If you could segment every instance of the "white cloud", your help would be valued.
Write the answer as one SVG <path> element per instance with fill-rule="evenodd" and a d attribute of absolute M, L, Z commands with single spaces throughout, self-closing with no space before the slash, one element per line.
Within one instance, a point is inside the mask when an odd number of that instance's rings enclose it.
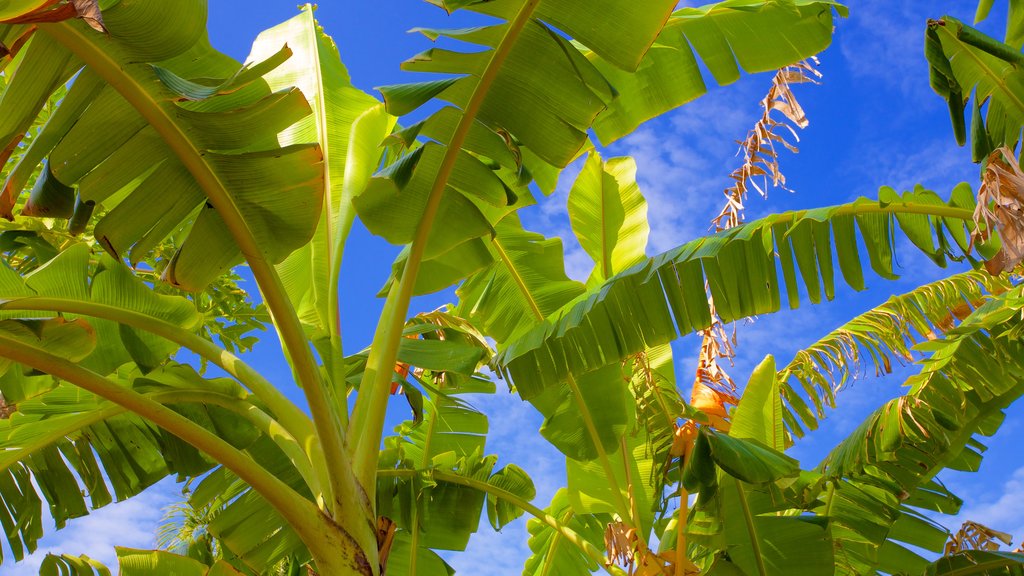
<path fill-rule="evenodd" d="M 48 553 L 78 556 L 83 554 L 101 562 L 116 572 L 117 563 L 114 546 L 121 546 L 148 549 L 155 548 L 155 537 L 165 507 L 174 501 L 177 490 L 173 482 L 168 478 L 131 499 L 102 508 L 85 517 L 71 520 L 63 530 L 54 532 L 52 522 L 47 513 L 44 522 L 48 530 L 37 551 L 18 564 L 4 564 L 3 574 L 9 576 L 34 576 L 38 574 L 39 566 Z"/>

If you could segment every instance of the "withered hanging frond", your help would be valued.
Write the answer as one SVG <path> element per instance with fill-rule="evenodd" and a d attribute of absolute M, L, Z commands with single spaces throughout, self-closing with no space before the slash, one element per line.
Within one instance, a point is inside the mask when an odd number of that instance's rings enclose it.
<path fill-rule="evenodd" d="M 743 141 L 739 142 L 744 161 L 730 176 L 735 184 L 725 190 L 726 203 L 719 215 L 713 221 L 716 231 L 730 229 L 742 223 L 742 213 L 749 188 L 753 187 L 763 198 L 767 195 L 769 180 L 772 187 L 779 187 L 788 190 L 785 186 L 786 180 L 779 167 L 777 144 L 794 153 L 799 152 L 795 144 L 799 139 L 796 129 L 806 128 L 809 122 L 803 109 L 792 91 L 792 85 L 804 83 L 818 84 L 822 75 L 816 68 L 818 60 L 813 58 L 782 69 L 776 73 L 769 91 L 761 102 L 762 115 Z M 782 120 L 772 115 L 774 111 L 782 115 Z"/>
<path fill-rule="evenodd" d="M 744 162 L 729 176 L 735 183 L 725 190 L 726 202 L 719 214 L 711 221 L 717 233 L 743 224 L 744 203 L 751 185 L 763 197 L 767 195 L 769 179 L 772 186 L 785 188 L 786 179 L 780 170 L 776 145 L 779 144 L 794 153 L 798 152 L 794 142 L 799 142 L 796 128 L 803 129 L 809 124 L 806 114 L 792 91 L 792 84 L 817 83 L 822 76 L 816 68 L 818 61 L 816 57 L 782 69 L 777 72 L 765 97 L 761 102 L 762 115 L 740 144 Z M 736 385 L 723 366 L 725 362 L 731 363 L 735 357 L 736 333 L 729 334 L 716 313 L 713 298 L 708 297 L 713 320 L 712 326 L 702 332 L 702 342 L 691 399 L 691 404 L 713 417 L 716 425 L 724 425 L 725 405 L 737 403 Z M 781 114 L 783 118 L 777 119 L 773 112 Z"/>
<path fill-rule="evenodd" d="M 978 193 L 978 200 L 974 215 L 975 229 L 972 240 L 987 239 L 993 229 L 998 230 L 1002 245 L 1000 252 L 985 263 L 988 271 L 994 275 L 1011 270 L 1024 259 L 1024 174 L 1012 150 L 1005 146 L 996 150 L 988 157 L 982 183 Z"/>
<path fill-rule="evenodd" d="M 1012 545 L 1012 536 L 1006 533 L 994 530 L 981 524 L 971 521 L 965 521 L 957 533 L 951 535 L 945 547 L 944 554 L 950 555 L 969 550 L 997 551 L 1003 545 Z"/>

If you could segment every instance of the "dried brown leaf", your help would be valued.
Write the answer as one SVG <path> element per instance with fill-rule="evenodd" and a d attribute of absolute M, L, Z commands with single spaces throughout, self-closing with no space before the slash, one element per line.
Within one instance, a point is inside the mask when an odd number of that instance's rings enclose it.
<path fill-rule="evenodd" d="M 786 130 L 794 141 L 800 141 L 795 128 L 804 129 L 809 123 L 806 114 L 791 90 L 791 84 L 817 83 L 822 74 L 815 68 L 818 59 L 814 58 L 809 62 L 804 61 L 778 71 L 767 94 L 761 102 L 762 116 L 740 144 L 740 150 L 744 158 L 744 163 L 729 176 L 737 183 L 724 191 L 728 200 L 727 205 L 713 221 L 717 232 L 734 227 L 742 222 L 743 203 L 751 186 L 762 196 L 766 196 L 769 179 L 773 186 L 786 189 L 784 177 L 779 168 L 775 144 L 779 143 L 792 153 L 798 153 L 798 147 L 777 131 Z M 785 121 L 776 120 L 772 115 L 773 111 L 781 114 Z"/>
<path fill-rule="evenodd" d="M 751 187 L 763 197 L 767 195 L 768 183 L 786 190 L 786 179 L 781 171 L 775 144 L 780 144 L 792 153 L 797 153 L 799 149 L 780 132 L 784 129 L 795 142 L 800 141 L 795 128 L 804 129 L 809 123 L 805 113 L 792 91 L 791 84 L 818 83 L 821 74 L 815 67 L 819 61 L 813 57 L 810 62 L 804 61 L 777 71 L 767 95 L 761 102 L 762 115 L 739 146 L 745 161 L 728 176 L 736 183 L 724 191 L 725 205 L 712 222 L 717 232 L 733 228 L 743 222 L 744 202 Z M 698 402 L 707 406 L 701 409 L 714 419 L 713 425 L 727 427 L 725 404 L 735 404 L 736 384 L 721 365 L 725 360 L 731 364 L 735 354 L 735 327 L 731 341 L 715 310 L 713 298 L 708 298 L 713 320 L 712 326 L 702 332 L 702 341 L 691 402 L 696 406 Z M 785 121 L 774 119 L 773 111 L 781 114 Z"/>
<path fill-rule="evenodd" d="M 959 531 L 951 536 L 945 547 L 945 556 L 969 550 L 978 550 L 993 551 L 997 550 L 1003 545 L 1010 546 L 1012 542 L 1012 536 L 1006 533 L 994 530 L 981 524 L 969 520 L 964 522 Z"/>
<path fill-rule="evenodd" d="M 636 554 L 636 549 L 639 543 L 635 529 L 628 527 L 621 522 L 612 522 L 606 528 L 604 539 L 608 566 L 615 565 L 626 567 L 631 574 Z"/>
<path fill-rule="evenodd" d="M 1012 150 L 1005 146 L 996 150 L 988 157 L 981 187 L 978 192 L 978 200 L 974 216 L 975 228 L 973 240 L 987 239 L 993 229 L 998 230 L 1002 246 L 1000 252 L 986 263 L 986 268 L 991 274 L 996 275 L 1013 270 L 1024 258 L 1024 174 Z"/>
<path fill-rule="evenodd" d="M 17 406 L 14 404 L 8 404 L 0 393 L 0 420 L 5 420 L 10 418 L 17 410 Z"/>
<path fill-rule="evenodd" d="M 61 22 L 75 18 L 80 18 L 86 21 L 91 27 L 100 32 L 106 33 L 107 31 L 103 23 L 98 0 L 50 0 L 38 8 L 15 18 L 0 21 L 5 24 L 23 24 Z"/>
<path fill-rule="evenodd" d="M 76 11 L 79 17 L 83 19 L 89 26 L 98 31 L 104 33 L 108 32 L 103 22 L 98 0 L 72 0 Z"/>

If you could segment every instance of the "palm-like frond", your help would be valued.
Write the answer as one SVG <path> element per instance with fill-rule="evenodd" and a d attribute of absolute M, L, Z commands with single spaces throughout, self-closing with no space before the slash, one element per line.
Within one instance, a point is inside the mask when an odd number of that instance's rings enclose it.
<path fill-rule="evenodd" d="M 20 402 L 16 414 L 0 422 L 0 443 L 5 451 L 0 467 L 0 497 L 4 504 L 0 518 L 15 558 L 20 560 L 26 550 L 33 551 L 43 533 L 40 504 L 45 500 L 59 529 L 69 520 L 88 514 L 90 510 L 131 497 L 171 474 L 195 477 L 213 468 L 214 462 L 188 444 L 117 405 L 67 384 L 58 385 L 49 376 L 30 376 L 17 366 L 10 368 L 0 384 L 6 394 L 16 388 L 33 388 L 33 396 Z M 250 404 L 241 388 L 230 380 L 204 380 L 186 366 L 171 366 L 125 380 L 123 385 L 154 400 L 174 405 L 181 414 L 219 435 L 240 448 L 249 448 L 261 433 L 235 411 L 226 407 L 237 407 L 243 414 Z M 60 334 L 58 341 L 42 343 L 46 350 L 56 354 L 68 337 Z"/>
<path fill-rule="evenodd" d="M 919 343 L 940 338 L 993 294 L 998 294 L 1010 288 L 1011 284 L 1005 277 L 994 277 L 985 272 L 972 271 L 954 275 L 922 286 L 906 294 L 891 297 L 888 301 L 852 319 L 809 346 L 797 352 L 793 360 L 779 372 L 783 395 L 790 404 L 787 422 L 792 433 L 803 435 L 801 424 L 813 428 L 817 426 L 817 419 L 824 418 L 824 406 L 835 406 L 834 394 L 856 378 L 858 368 L 864 365 L 873 366 L 876 376 L 892 372 L 893 365 L 914 361 L 913 347 Z M 814 407 L 813 412 L 806 404 L 803 393 L 810 397 Z"/>
<path fill-rule="evenodd" d="M 994 435 L 1005 417 L 1003 410 L 1024 393 L 1024 351 L 1017 336 L 1021 329 L 1022 292 L 1019 286 L 983 305 L 944 338 L 918 346 L 930 356 L 922 361 L 922 373 L 910 379 L 911 390 L 908 395 L 891 401 L 869 417 L 855 432 L 837 446 L 821 465 L 821 472 L 834 484 L 824 496 L 825 506 L 818 511 L 832 520 L 837 562 L 846 573 L 861 574 L 870 569 L 890 573 L 899 569 L 925 569 L 928 563 L 896 542 L 942 551 L 948 532 L 923 519 L 914 508 L 955 513 L 956 502 L 945 495 L 940 485 L 928 484 L 942 469 L 977 470 L 984 446 L 974 438 Z"/>
<path fill-rule="evenodd" d="M 522 576 L 542 576 L 550 574 L 583 575 L 591 573 L 598 569 L 598 565 L 556 530 L 538 519 L 531 519 L 527 525 L 530 534 L 529 547 L 533 554 L 526 560 Z M 612 516 L 605 514 L 578 514 L 570 505 L 566 490 L 557 491 L 545 512 L 555 518 L 561 524 L 569 527 L 584 540 L 599 548 L 603 545 L 603 536 L 607 525 L 612 521 Z"/>
<path fill-rule="evenodd" d="M 504 345 L 496 360 L 527 400 L 564 381 L 569 374 L 579 375 L 712 324 L 705 289 L 707 283 L 723 322 L 780 310 L 783 285 L 791 308 L 799 306 L 798 270 L 812 304 L 835 297 L 834 256 L 846 282 L 855 289 L 864 289 L 863 267 L 857 243 L 858 234 L 864 241 L 871 267 L 882 277 L 895 278 L 892 265 L 894 234 L 897 227 L 921 250 L 941 264 L 948 257 L 961 258 L 969 248 L 968 227 L 973 222 L 974 197 L 967 185 L 958 186 L 947 203 L 934 193 L 920 188 L 901 197 L 884 188 L 878 201 L 863 199 L 847 205 L 774 215 L 710 237 L 696 239 L 676 249 L 650 259 L 608 280 L 598 289 L 510 343 Z M 776 268 L 781 267 L 783 279 L 777 277 Z"/>
<path fill-rule="evenodd" d="M 210 47 L 205 30 L 205 1 L 191 0 L 183 4 L 112 5 L 102 13 L 110 35 L 103 35 L 78 22 L 40 23 L 20 52 L 0 100 L 4 146 L 20 137 L 51 93 L 79 72 L 74 88 L 6 180 L 2 208 L 8 214 L 40 159 L 48 159 L 26 208 L 30 214 L 73 218 L 76 212 L 101 206 L 108 212 L 97 224 L 96 238 L 114 255 L 126 255 L 137 263 L 171 233 L 184 226 L 189 231 L 165 271 L 166 279 L 189 289 L 200 289 L 242 258 L 233 231 L 250 259 L 262 256 L 252 243 L 259 242 L 270 248 L 264 258 L 277 263 L 310 238 L 317 223 L 324 193 L 320 151 L 314 142 L 281 148 L 274 136 L 309 114 L 310 107 L 298 89 L 273 93 L 260 77 L 291 55 L 280 45 L 268 59 L 244 68 Z M 280 201 L 284 190 L 289 191 L 287 203 Z"/>
<path fill-rule="evenodd" d="M 404 115 L 433 98 L 452 103 L 404 133 L 406 143 L 423 136 L 428 141 L 372 180 L 366 193 L 356 200 L 360 216 L 370 230 L 397 244 L 411 243 L 424 213 L 447 221 L 459 217 L 462 227 L 434 227 L 424 249 L 425 261 L 486 235 L 509 210 L 518 208 L 522 185 L 534 178 L 543 189 L 552 191 L 559 171 L 587 147 L 586 130 L 593 125 L 603 140 L 613 140 L 634 130 L 641 122 L 702 95 L 706 90 L 695 55 L 701 56 L 722 84 L 738 79 L 740 66 L 752 72 L 774 69 L 816 54 L 830 43 L 833 2 L 742 3 L 727 1 L 697 9 L 685 8 L 670 14 L 675 2 L 661 0 L 644 8 L 607 0 L 583 8 L 565 2 L 457 2 L 437 0 L 448 11 L 464 8 L 502 19 L 502 24 L 467 30 L 422 30 L 429 38 L 447 37 L 484 47 L 483 52 L 465 53 L 433 48 L 405 62 L 406 70 L 446 74 L 442 79 L 381 88 L 390 113 Z M 749 35 L 752 26 L 771 36 L 762 39 Z M 391 216 L 399 208 L 407 217 L 397 224 Z M 436 206 L 427 212 L 428 198 L 437 193 Z M 722 48 L 732 51 L 727 59 L 714 56 Z M 553 30 L 559 29 L 577 42 L 571 42 Z"/>

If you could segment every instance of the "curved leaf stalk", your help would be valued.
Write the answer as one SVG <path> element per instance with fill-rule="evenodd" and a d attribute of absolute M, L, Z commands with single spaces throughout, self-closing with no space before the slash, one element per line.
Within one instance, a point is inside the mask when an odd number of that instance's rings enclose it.
<path fill-rule="evenodd" d="M 272 418 L 257 407 L 241 399 L 207 391 L 188 390 L 157 393 L 145 396 L 149 399 L 160 404 L 212 404 L 229 410 L 243 417 L 275 442 L 288 457 L 314 493 L 317 485 L 316 479 L 306 455 L 301 450 L 297 441 Z M 77 431 L 130 411 L 123 405 L 116 404 L 93 411 L 83 420 L 77 420 L 67 425 L 53 427 L 48 432 L 16 448 L 17 453 L 31 454 Z"/>
<path fill-rule="evenodd" d="M 350 566 L 350 573 L 366 562 L 353 538 L 338 525 L 332 530 L 330 519 L 320 513 L 315 505 L 301 496 L 281 480 L 260 466 L 247 455 L 213 433 L 161 404 L 62 358 L 53 355 L 10 337 L 0 335 L 0 355 L 59 378 L 118 405 L 149 420 L 214 458 L 257 491 L 291 525 L 319 562 L 323 558 L 327 566 Z M 341 574 L 346 572 L 328 572 L 324 573 Z"/>
<path fill-rule="evenodd" d="M 249 402 L 236 398 L 214 393 L 190 390 L 156 394 L 150 397 L 161 404 L 192 403 L 212 404 L 229 410 L 243 417 L 269 438 L 274 441 L 295 467 L 313 494 L 318 494 L 320 490 L 318 478 L 314 471 L 306 453 L 302 449 L 298 441 L 278 422 L 265 412 Z"/>
<path fill-rule="evenodd" d="M 76 314 L 112 321 L 155 334 L 179 345 L 211 362 L 235 378 L 268 407 L 286 431 L 304 444 L 304 449 L 309 450 L 315 446 L 315 435 L 309 418 L 256 370 L 232 353 L 203 338 L 160 319 L 119 307 L 90 302 L 53 297 L 28 297 L 0 302 L 0 310 L 43 311 Z"/>
<path fill-rule="evenodd" d="M 108 305 L 51 297 L 30 297 L 0 302 L 0 310 L 18 310 L 47 311 L 77 314 L 113 321 L 158 335 L 185 348 L 216 365 L 238 380 L 269 408 L 276 418 L 275 425 L 279 425 L 288 436 L 299 444 L 303 453 L 301 461 L 296 461 L 299 455 L 290 453 L 291 447 L 281 446 L 292 457 L 298 469 L 306 468 L 312 473 L 303 477 L 314 494 L 323 494 L 329 480 L 323 466 L 312 466 L 313 462 L 323 462 L 323 453 L 309 418 L 258 372 L 235 355 L 198 336 L 162 320 L 129 310 Z M 273 434 L 269 436 L 280 444 L 289 442 L 279 435 Z"/>
<path fill-rule="evenodd" d="M 625 576 L 625 572 L 616 566 L 607 564 L 603 553 L 592 544 L 579 536 L 576 532 L 566 526 L 556 518 L 511 492 L 483 481 L 440 470 L 433 470 L 431 473 L 436 480 L 462 485 L 496 497 L 508 502 L 521 509 L 548 525 L 613 576 Z M 420 473 L 414 470 L 382 470 L 378 472 L 382 476 L 413 475 Z"/>
<path fill-rule="evenodd" d="M 161 100 L 142 84 L 123 72 L 119 63 L 109 56 L 95 41 L 98 36 L 87 37 L 77 26 L 61 23 L 40 25 L 40 29 L 65 46 L 108 83 L 149 122 L 195 179 L 219 214 L 249 264 L 266 304 L 274 319 L 289 358 L 308 402 L 319 441 L 324 453 L 323 467 L 328 471 L 327 495 L 328 508 L 334 517 L 340 517 L 344 508 L 356 508 L 353 512 L 362 514 L 369 508 L 368 501 L 357 490 L 350 473 L 348 453 L 344 449 L 345 430 L 341 427 L 330 404 L 319 370 L 292 304 L 274 267 L 257 241 L 226 187 L 189 138 L 161 104 Z"/>
<path fill-rule="evenodd" d="M 354 448 L 353 463 L 356 477 L 372 504 L 376 488 L 374 479 L 392 374 L 409 306 L 430 232 L 433 226 L 445 189 L 463 145 L 490 89 L 507 57 L 541 0 L 526 0 L 510 23 L 507 32 L 491 56 L 449 142 L 428 198 L 422 218 L 417 228 L 400 281 L 390 292 L 371 347 L 371 353 L 361 385 L 349 431 L 359 431 L 360 437 Z"/>

